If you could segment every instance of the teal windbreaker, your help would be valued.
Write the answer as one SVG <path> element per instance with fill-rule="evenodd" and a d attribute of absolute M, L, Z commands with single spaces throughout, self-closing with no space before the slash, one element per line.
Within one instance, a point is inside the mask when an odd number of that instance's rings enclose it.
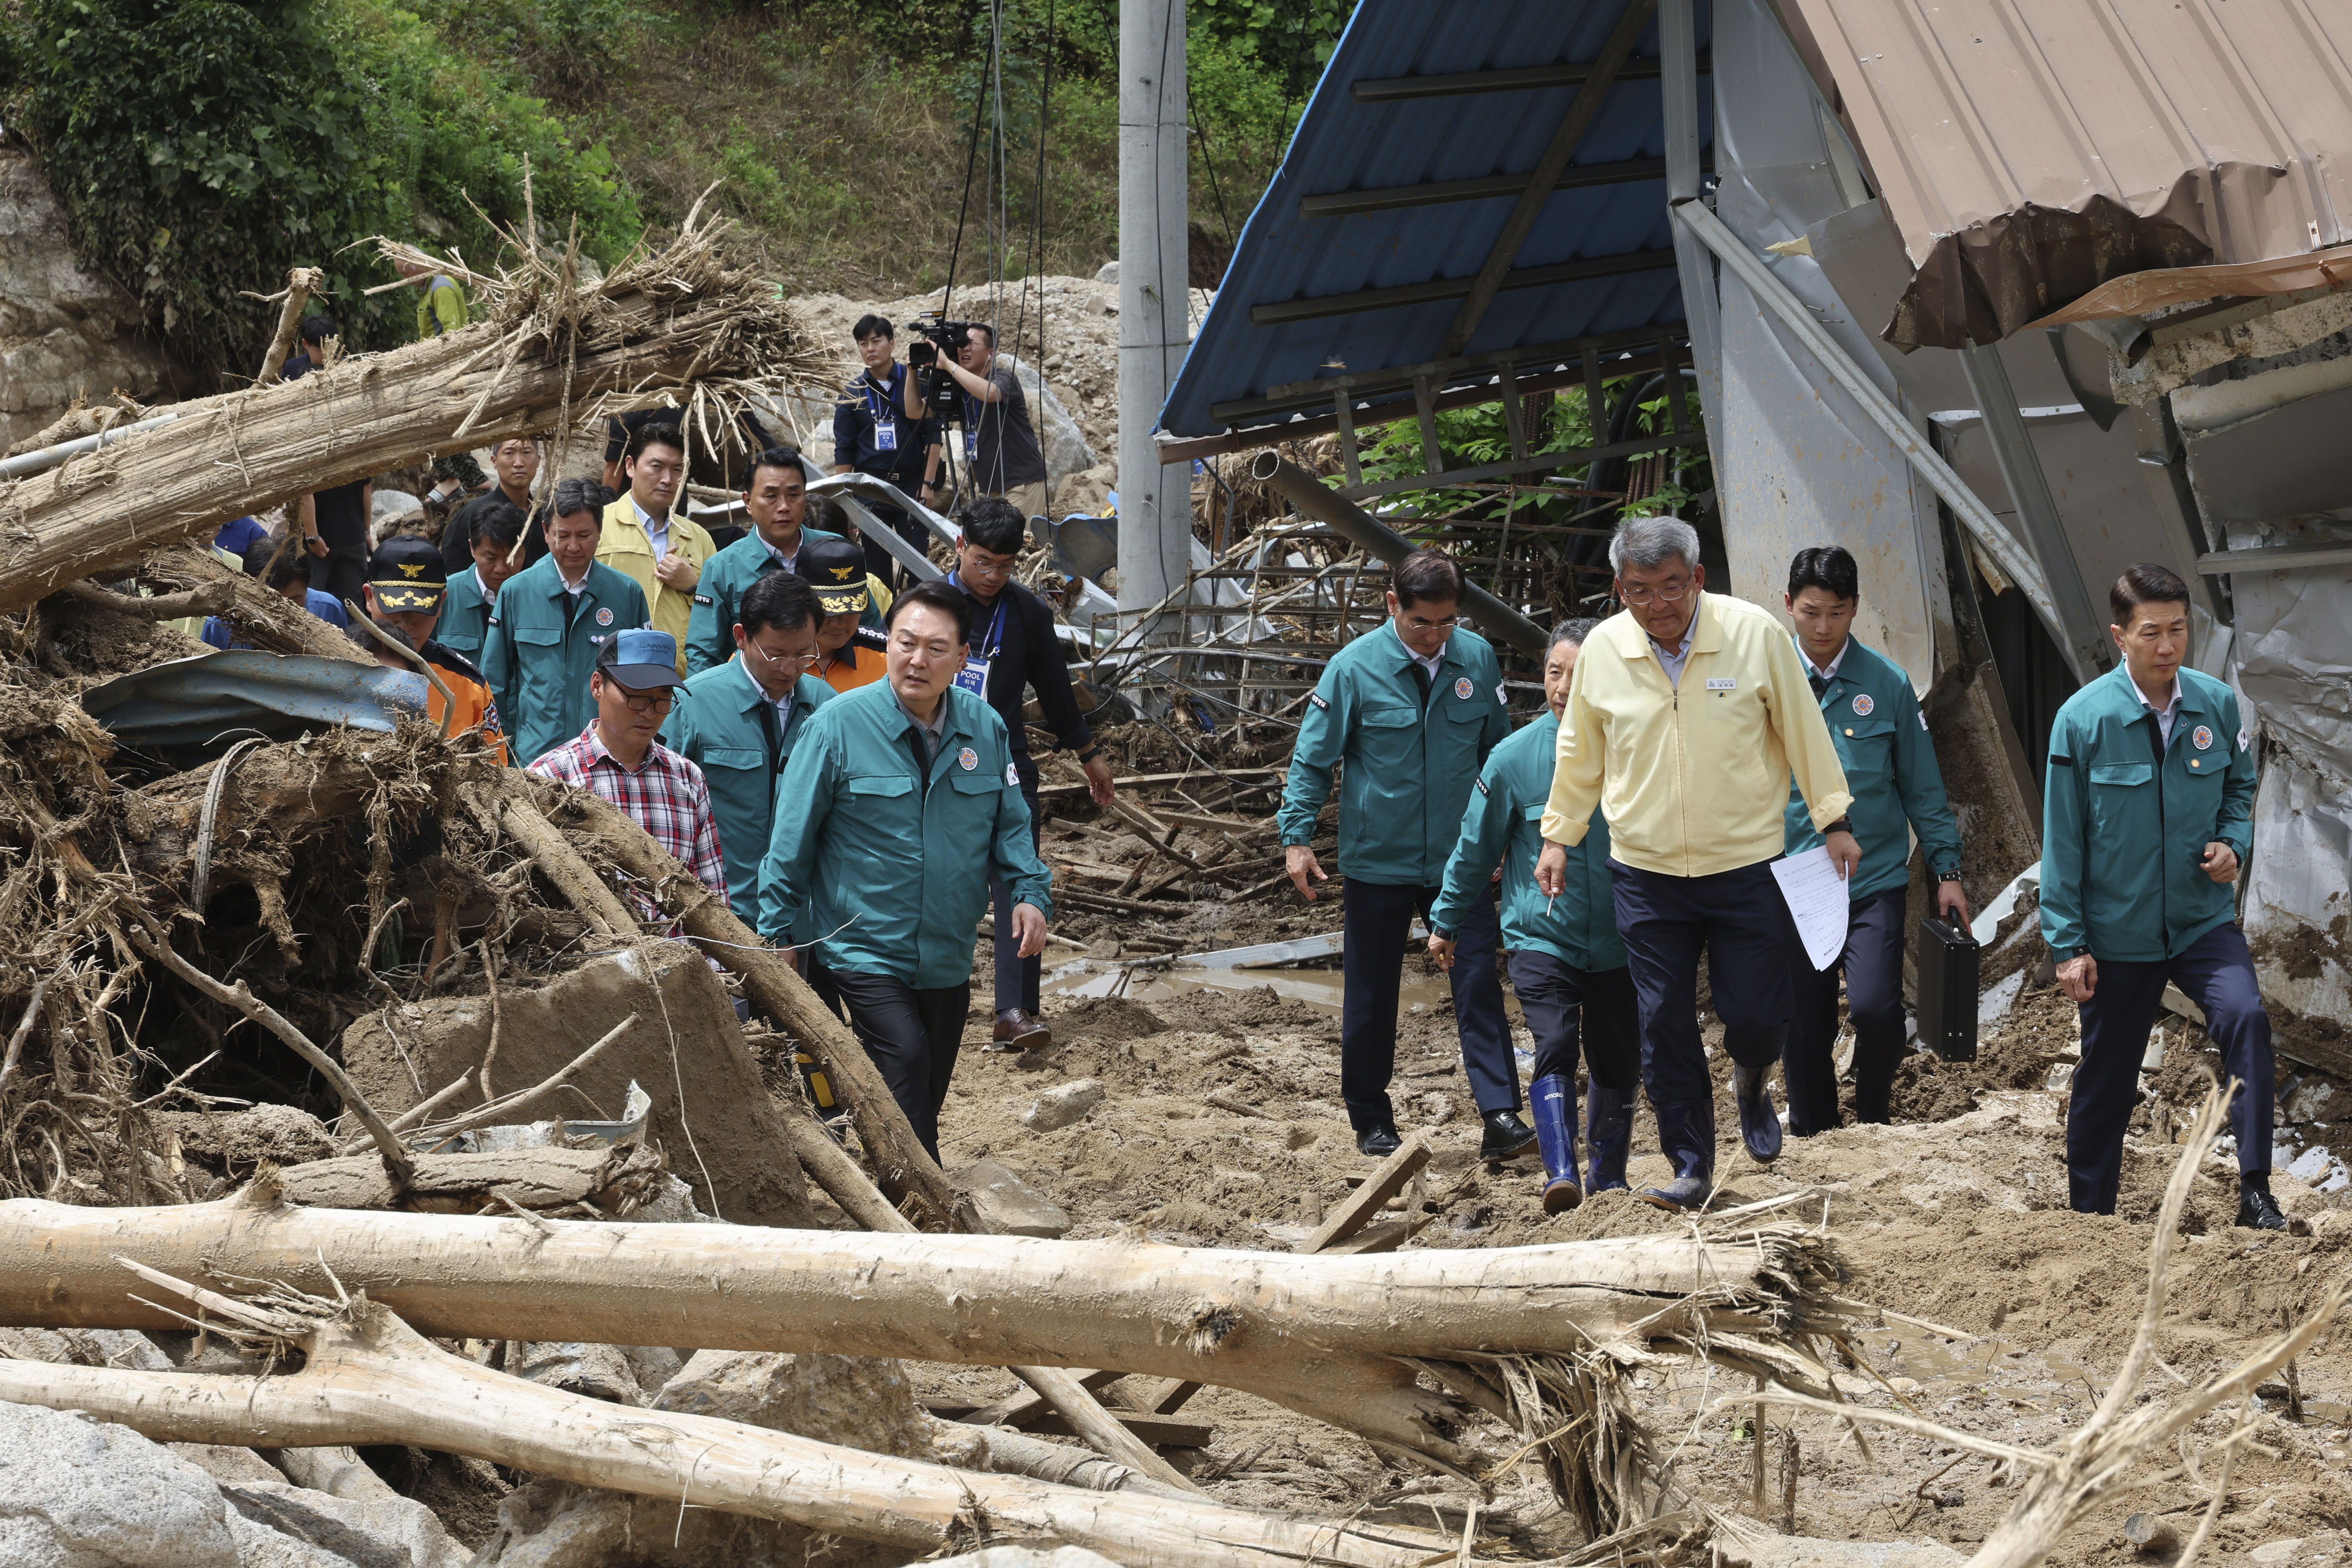
<path fill-rule="evenodd" d="M 2214 883 L 2200 865 L 2208 843 L 2224 842 L 2244 861 L 2250 857 L 2255 765 L 2234 692 L 2226 683 L 2186 668 L 2178 670 L 2179 707 L 2168 747 L 2125 666 L 2119 665 L 2070 697 L 2053 721 L 2044 793 L 2045 814 L 2040 899 L 2042 935 L 2055 959 L 2063 962 L 2085 952 L 2101 961 L 2157 962 L 2179 955 L 2208 931 L 2234 917 L 2236 883 Z"/>
<path fill-rule="evenodd" d="M 685 642 L 686 669 L 689 675 L 724 664 L 736 651 L 732 637 L 743 595 L 764 573 L 782 569 L 782 564 L 755 529 L 715 554 L 705 565 L 694 592 Z M 813 542 L 840 538 L 829 531 L 803 528 L 802 549 Z"/>
<path fill-rule="evenodd" d="M 1438 886 L 1458 838 L 1464 810 L 1483 763 L 1509 731 L 1498 663 L 1489 644 L 1466 628 L 1453 631 L 1425 705 L 1412 673 L 1412 658 L 1391 622 L 1349 642 L 1330 658 L 1305 710 L 1276 824 L 1283 846 L 1307 845 L 1337 766 L 1340 771 L 1339 872 L 1345 878 L 1381 885 Z"/>
<path fill-rule="evenodd" d="M 484 597 L 477 567 L 470 567 L 448 580 L 434 639 L 478 665 L 481 661 L 491 604 Z"/>
<path fill-rule="evenodd" d="M 703 769 L 719 829 L 731 908 L 757 928 L 759 870 L 772 837 L 782 766 L 816 709 L 837 695 L 825 683 L 803 674 L 795 683 L 791 715 L 781 734 L 779 756 L 772 764 L 761 708 L 773 704 L 744 668 L 740 656 L 690 678 L 679 690 L 660 740 Z"/>
<path fill-rule="evenodd" d="M 589 681 L 600 647 L 614 632 L 648 625 L 649 612 L 645 595 L 627 575 L 592 561 L 581 595 L 568 595 L 551 554 L 507 580 L 487 625 L 481 664 L 512 743 L 512 761 L 520 767 L 579 735 L 595 713 Z"/>
<path fill-rule="evenodd" d="M 1545 845 L 1539 826 L 1549 802 L 1556 763 L 1559 720 L 1547 710 L 1493 749 L 1462 816 L 1459 840 L 1445 868 L 1443 889 L 1431 914 L 1432 930 L 1449 939 L 1457 938 L 1463 916 L 1488 883 L 1498 862 L 1503 868 L 1500 905 L 1501 944 L 1507 951 L 1541 951 L 1587 973 L 1621 968 L 1628 962 L 1615 925 L 1607 825 L 1596 807 L 1583 841 L 1568 849 L 1567 882 L 1558 900 L 1548 900 L 1535 882 L 1535 864 Z"/>
<path fill-rule="evenodd" d="M 1962 852 L 1960 833 L 1947 797 L 1929 732 L 1906 673 L 1891 660 L 1850 637 L 1836 670 L 1818 701 L 1853 798 L 1847 814 L 1864 858 L 1849 882 L 1850 900 L 1857 900 L 1907 884 L 1911 831 L 1916 829 L 1931 881 L 1959 870 Z M 1792 856 L 1822 844 L 1801 795 L 1792 785 L 1786 815 L 1786 852 Z"/>

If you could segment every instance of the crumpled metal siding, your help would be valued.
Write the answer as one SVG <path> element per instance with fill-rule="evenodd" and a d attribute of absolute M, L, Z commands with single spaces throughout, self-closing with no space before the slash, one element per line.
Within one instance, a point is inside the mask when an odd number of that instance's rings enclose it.
<path fill-rule="evenodd" d="M 2263 261 L 2352 242 L 2352 7 L 2333 0 L 2182 0 L 2170 5 L 2098 0 L 1784 0 L 1811 32 L 1854 122 L 1916 270 L 1911 286 L 1883 334 L 1900 347 L 1990 342 L 2058 310 L 2113 279 L 2154 269 Z"/>
<path fill-rule="evenodd" d="M 1265 326 L 1250 322 L 1251 306 L 1476 276 L 1514 205 L 1509 196 L 1332 218 L 1301 218 L 1300 197 L 1486 176 L 1533 169 L 1575 98 L 1572 86 L 1366 104 L 1350 97 L 1353 81 L 1536 66 L 1595 58 L 1622 16 L 1627 0 L 1363 0 L 1337 47 L 1276 174 L 1251 216 L 1161 415 L 1161 427 L 1177 436 L 1208 436 L 1224 427 L 1210 410 L 1294 382 L 1433 361 L 1459 304 L 1455 299 Z M 1475 353 L 1683 321 L 1679 280 L 1670 268 L 1499 293 L 1464 353 Z M 1664 175 L 1654 180 L 1553 193 L 1513 265 L 1517 268 L 1671 247 Z M 1571 161 L 1578 165 L 1664 156 L 1665 130 L 1660 83 L 1654 79 L 1615 83 Z M 1633 53 L 1654 58 L 1659 50 L 1654 19 Z M 1698 0 L 1698 45 L 1706 47 L 1710 5 Z M 1702 139 L 1711 114 L 1702 92 Z"/>

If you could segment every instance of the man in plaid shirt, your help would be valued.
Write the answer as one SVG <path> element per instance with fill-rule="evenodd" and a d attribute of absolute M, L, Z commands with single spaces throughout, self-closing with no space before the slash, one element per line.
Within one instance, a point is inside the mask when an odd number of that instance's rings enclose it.
<path fill-rule="evenodd" d="M 638 822 L 655 840 L 724 901 L 727 898 L 726 876 L 708 786 L 699 766 L 662 744 L 656 738 L 673 704 L 672 689 L 683 684 L 676 672 L 678 645 L 669 633 L 632 627 L 613 633 L 602 643 L 589 683 L 597 716 L 577 738 L 541 755 L 527 770 L 594 793 Z"/>

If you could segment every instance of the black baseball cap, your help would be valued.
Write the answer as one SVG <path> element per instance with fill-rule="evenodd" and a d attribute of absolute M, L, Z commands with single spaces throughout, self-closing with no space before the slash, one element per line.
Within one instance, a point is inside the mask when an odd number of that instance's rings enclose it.
<path fill-rule="evenodd" d="M 864 552 L 859 544 L 845 539 L 805 540 L 795 562 L 798 574 L 812 585 L 825 616 L 865 612 L 870 604 Z"/>
<path fill-rule="evenodd" d="M 414 534 L 399 534 L 383 541 L 368 562 L 367 577 L 380 608 L 387 612 L 428 612 L 439 608 L 446 587 L 446 571 L 437 544 Z"/>

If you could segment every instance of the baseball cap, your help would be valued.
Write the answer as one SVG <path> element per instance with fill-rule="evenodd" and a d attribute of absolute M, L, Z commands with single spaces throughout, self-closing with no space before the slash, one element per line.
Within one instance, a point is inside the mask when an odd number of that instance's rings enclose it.
<path fill-rule="evenodd" d="M 825 616 L 865 612 L 869 603 L 865 556 L 860 545 L 845 538 L 805 541 L 796 561 L 797 573 L 812 585 Z"/>
<path fill-rule="evenodd" d="M 378 605 L 386 612 L 424 612 L 437 609 L 444 595 L 446 574 L 438 545 L 419 536 L 404 534 L 385 539 L 376 549 L 368 562 L 367 583 L 374 589 Z"/>
<path fill-rule="evenodd" d="M 612 634 L 599 649 L 595 668 L 632 691 L 683 685 L 676 670 L 678 646 L 672 634 L 647 628 L 629 628 Z"/>

